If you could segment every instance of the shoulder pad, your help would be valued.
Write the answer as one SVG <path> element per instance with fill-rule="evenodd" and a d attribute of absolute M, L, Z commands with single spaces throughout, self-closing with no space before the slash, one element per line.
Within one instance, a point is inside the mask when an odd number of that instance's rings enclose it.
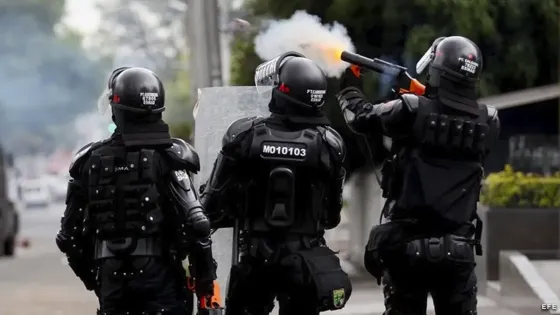
<path fill-rule="evenodd" d="M 256 124 L 264 120 L 264 117 L 252 116 L 254 117 L 248 117 L 239 119 L 233 122 L 228 128 L 222 140 L 222 146 L 226 146 L 227 144 L 231 143 L 235 140 L 241 135 L 245 133 L 250 130 Z"/>
<path fill-rule="evenodd" d="M 406 93 L 408 94 L 401 94 L 400 98 L 404 104 L 408 111 L 413 113 L 416 112 L 419 106 L 419 102 L 420 102 L 419 98 L 417 95 L 410 93 Z"/>
<path fill-rule="evenodd" d="M 322 133 L 323 139 L 329 146 L 335 157 L 341 162 L 343 162 L 346 156 L 346 147 L 343 139 L 337 131 L 331 127 L 327 126 Z"/>
<path fill-rule="evenodd" d="M 72 177 L 79 176 L 82 167 L 89 157 L 92 151 L 99 147 L 103 142 L 92 142 L 80 148 L 74 156 L 69 168 L 69 172 Z"/>
<path fill-rule="evenodd" d="M 486 105 L 487 109 L 488 116 L 490 120 L 494 119 L 498 115 L 498 111 L 494 106 L 490 106 Z"/>
<path fill-rule="evenodd" d="M 166 149 L 165 148 L 165 152 L 172 161 L 172 168 L 178 170 L 186 170 L 191 172 L 196 173 L 200 171 L 200 163 L 199 156 L 195 149 L 192 145 L 181 139 L 177 138 L 172 138 L 172 146 Z"/>

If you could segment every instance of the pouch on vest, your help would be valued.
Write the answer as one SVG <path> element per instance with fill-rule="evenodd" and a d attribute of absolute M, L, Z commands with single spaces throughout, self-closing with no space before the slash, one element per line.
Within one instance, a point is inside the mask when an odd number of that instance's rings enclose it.
<path fill-rule="evenodd" d="M 268 188 L 266 200 L 266 205 L 265 220 L 270 226 L 280 228 L 290 227 L 294 221 L 295 193 L 295 175 L 290 168 L 283 167 L 277 167 L 270 172 L 268 184 Z"/>
<path fill-rule="evenodd" d="M 304 267 L 307 271 L 309 284 L 315 289 L 317 306 L 319 311 L 337 310 L 343 308 L 350 297 L 352 292 L 352 286 L 347 274 L 342 270 L 339 259 L 335 253 L 327 247 L 314 247 L 296 252 L 296 254 L 301 257 Z"/>

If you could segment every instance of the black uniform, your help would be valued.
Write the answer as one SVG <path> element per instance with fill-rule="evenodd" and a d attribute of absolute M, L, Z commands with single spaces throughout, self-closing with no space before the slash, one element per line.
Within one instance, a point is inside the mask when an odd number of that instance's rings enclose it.
<path fill-rule="evenodd" d="M 67 196 L 67 206 L 56 241 L 61 251 L 67 255 L 69 265 L 89 290 L 94 290 L 100 301 L 99 314 L 115 315 L 134 314 L 188 314 L 184 304 L 187 298 L 186 275 L 181 262 L 191 253 L 190 260 L 197 265 L 197 287 L 200 295 L 211 295 L 216 269 L 211 254 L 210 223 L 204 214 L 189 174 L 198 172 L 200 167 L 198 155 L 191 146 L 182 140 L 169 137 L 168 127 L 161 119 L 164 101 L 163 86 L 155 74 L 143 68 L 122 68 L 116 70 L 109 81 L 109 96 L 117 129 L 109 139 L 87 145 L 78 152 L 70 168 L 70 179 Z"/>
<path fill-rule="evenodd" d="M 342 164 L 345 156 L 345 146 L 340 136 L 331 128 L 321 109 L 326 88 L 326 79 L 321 69 L 310 60 L 292 54 L 269 62 L 275 69 L 271 73 L 278 76 L 269 107 L 272 114 L 266 118 L 251 117 L 238 120 L 231 124 L 223 139 L 223 145 L 200 200 L 216 228 L 235 225 L 239 228 L 238 240 L 239 263 L 232 268 L 225 313 L 260 315 L 272 312 L 275 296 L 280 302 L 280 314 L 316 314 L 324 310 L 342 308 L 350 296 L 351 286 L 347 276 L 341 268 L 339 258 L 326 245 L 323 237 L 325 229 L 335 228 L 340 221 L 342 187 L 345 174 Z"/>
<path fill-rule="evenodd" d="M 474 43 L 464 37 L 451 37 L 438 41 L 431 52 L 430 69 L 425 96 L 406 94 L 395 100 L 381 104 L 370 104 L 357 88 L 351 86 L 339 93 L 339 100 L 349 124 L 356 132 L 367 133 L 374 126 L 381 126 L 385 135 L 393 138 L 392 157 L 384 164 L 381 184 L 387 203 L 383 211 L 390 221 L 373 228 L 365 252 L 365 265 L 372 275 L 383 281 L 387 314 L 426 315 L 427 295 L 431 293 L 437 314 L 476 315 L 476 286 L 474 250 L 481 255 L 480 243 L 481 223 L 476 214 L 476 206 L 484 174 L 482 165 L 498 135 L 499 121 L 496 109 L 476 102 L 475 86 L 482 64 L 480 51 Z"/>

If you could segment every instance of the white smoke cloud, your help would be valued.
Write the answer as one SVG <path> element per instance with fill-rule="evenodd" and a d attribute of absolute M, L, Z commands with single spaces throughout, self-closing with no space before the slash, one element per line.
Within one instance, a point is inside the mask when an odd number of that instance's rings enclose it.
<path fill-rule="evenodd" d="M 355 48 L 344 26 L 336 22 L 331 25 L 325 25 L 321 24 L 319 17 L 311 15 L 303 11 L 296 11 L 289 19 L 283 20 L 271 21 L 268 27 L 256 36 L 255 41 L 255 50 L 258 56 L 264 60 L 268 60 L 289 51 L 294 51 L 300 53 L 316 62 L 325 72 L 330 77 L 339 77 L 349 65 L 339 59 L 338 54 L 343 50 L 351 52 L 355 52 Z"/>

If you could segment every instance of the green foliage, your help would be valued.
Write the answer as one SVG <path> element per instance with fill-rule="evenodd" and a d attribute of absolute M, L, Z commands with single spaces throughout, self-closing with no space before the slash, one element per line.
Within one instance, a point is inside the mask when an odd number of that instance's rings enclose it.
<path fill-rule="evenodd" d="M 183 122 L 185 123 L 175 123 L 170 125 L 170 133 L 172 137 L 176 137 L 185 140 L 185 141 L 190 143 L 191 142 L 192 130 L 192 124 L 187 122 Z"/>
<path fill-rule="evenodd" d="M 254 84 L 253 79 L 253 73 L 250 73 L 251 69 L 255 69 L 261 61 L 255 53 L 254 50 L 254 44 L 251 36 L 236 37 L 232 42 L 231 57 L 231 76 L 230 80 L 233 85 L 250 86 Z"/>
<path fill-rule="evenodd" d="M 514 171 L 512 167 L 508 165 L 503 172 L 490 174 L 487 178 L 481 196 L 481 203 L 493 207 L 526 208 L 537 208 L 560 207 L 560 172 L 549 176 L 544 176 L 528 173 L 526 174 Z"/>
<path fill-rule="evenodd" d="M 192 113 L 194 104 L 191 101 L 189 85 L 189 75 L 187 71 L 182 70 L 178 70 L 172 80 L 165 82 L 166 92 L 166 110 L 164 113 L 164 119 L 170 125 L 172 135 L 180 138 L 186 141 L 190 141 L 194 122 L 193 114 Z M 182 56 L 178 63 L 182 64 L 186 64 L 187 60 L 186 56 Z"/>

